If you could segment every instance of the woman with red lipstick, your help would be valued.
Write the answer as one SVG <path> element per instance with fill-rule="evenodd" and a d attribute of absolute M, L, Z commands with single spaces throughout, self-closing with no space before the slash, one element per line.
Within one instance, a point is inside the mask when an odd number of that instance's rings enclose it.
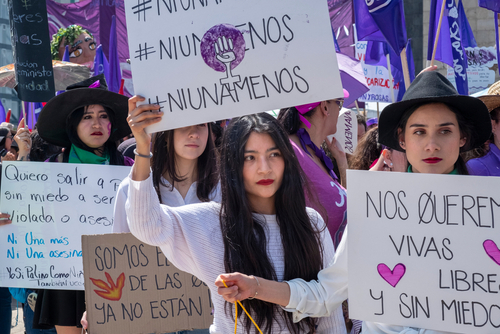
<path fill-rule="evenodd" d="M 57 162 L 131 166 L 134 162 L 130 158 L 122 156 L 117 150 L 117 141 L 131 133 L 126 120 L 128 101 L 127 97 L 108 91 L 104 76 L 100 75 L 76 84 L 69 86 L 65 92 L 51 99 L 44 107 L 37 121 L 37 126 L 40 137 L 49 143 L 65 148 L 64 153 L 52 156 L 48 161 Z M 84 291 L 58 290 L 39 290 L 34 315 L 33 328 L 40 329 L 55 326 L 58 334 L 81 334 L 80 321 L 85 309 L 85 300 Z M 19 148 L 31 148 L 30 136 L 23 136 L 27 142 Z M 20 156 L 29 161 L 29 152 L 20 151 Z"/>
<path fill-rule="evenodd" d="M 451 83 L 438 72 L 426 72 L 419 75 L 411 85 L 401 101 L 384 108 L 379 121 L 379 143 L 406 153 L 409 164 L 408 172 L 468 175 L 465 165 L 460 155 L 461 151 L 481 146 L 488 138 L 491 132 L 491 123 L 487 108 L 480 100 L 473 97 L 459 95 Z M 280 305 L 294 314 L 294 319 L 299 320 L 305 317 L 315 317 L 328 316 L 348 297 L 347 237 L 344 237 L 336 251 L 334 262 L 328 267 L 319 272 L 317 281 L 308 281 L 301 279 L 295 279 L 285 283 L 258 278 L 259 284 L 255 284 L 255 278 L 238 273 L 220 275 L 215 283 L 219 288 L 218 292 L 229 302 L 240 301 L 253 296 L 257 290 L 256 298 Z M 362 334 L 445 334 L 438 331 L 369 322 L 363 322 Z M 228 284 L 229 288 L 224 287 L 222 280 Z"/>
<path fill-rule="evenodd" d="M 341 180 L 346 180 L 347 159 L 345 153 L 337 148 L 334 138 L 331 143 L 326 136 L 336 133 L 339 114 L 343 104 L 344 98 L 330 100 L 293 107 L 281 110 L 278 119 L 289 134 L 289 139 L 301 166 L 308 179 L 308 185 L 314 198 L 307 196 L 307 205 L 321 212 L 336 246 L 340 240 L 345 227 L 347 203 L 345 185 L 341 185 L 333 169 L 333 163 L 321 147 L 322 143 L 326 142 L 339 168 Z M 344 97 L 349 97 L 348 92 L 344 89 Z"/>
<path fill-rule="evenodd" d="M 143 131 L 145 127 L 159 121 L 163 113 L 154 105 L 135 105 L 144 98 L 136 96 L 130 99 L 129 115 L 128 119 L 137 142 L 136 162 L 128 179 L 129 185 L 126 209 L 128 222 L 131 232 L 142 241 L 159 247 L 175 266 L 196 276 L 205 282 L 213 282 L 220 272 L 230 272 L 237 271 L 270 279 L 281 280 L 299 276 L 305 279 L 315 279 L 318 271 L 332 260 L 334 252 L 333 243 L 320 216 L 313 209 L 306 209 L 301 170 L 286 133 L 277 121 L 267 113 L 234 118 L 224 132 L 220 160 L 222 200 L 220 204 L 214 202 L 189 205 L 177 208 L 160 204 L 150 171 L 150 135 Z M 345 326 L 340 308 L 330 316 L 320 320 L 306 319 L 295 324 L 291 315 L 270 304 L 255 300 L 242 303 L 264 333 L 345 333 Z M 208 284 L 212 291 L 212 300 L 215 308 L 214 321 L 209 333 L 234 333 L 234 305 L 227 304 L 216 292 L 213 285 Z M 237 320 L 238 324 L 237 333 L 254 333 L 253 323 L 239 309 Z"/>

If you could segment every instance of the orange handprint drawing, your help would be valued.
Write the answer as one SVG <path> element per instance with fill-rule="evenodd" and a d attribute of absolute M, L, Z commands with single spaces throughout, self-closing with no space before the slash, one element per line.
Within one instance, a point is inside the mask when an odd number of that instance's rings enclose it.
<path fill-rule="evenodd" d="M 97 293 L 96 294 L 105 299 L 116 301 L 120 300 L 122 295 L 122 290 L 124 286 L 125 280 L 125 276 L 122 272 L 117 279 L 116 286 L 110 275 L 106 271 L 105 275 L 109 284 L 109 285 L 102 280 L 90 278 L 93 284 L 99 288 L 106 291 L 93 290 Z"/>

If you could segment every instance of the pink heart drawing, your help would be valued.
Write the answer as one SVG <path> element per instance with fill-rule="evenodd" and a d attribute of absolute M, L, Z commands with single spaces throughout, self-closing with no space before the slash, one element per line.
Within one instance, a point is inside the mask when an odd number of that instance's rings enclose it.
<path fill-rule="evenodd" d="M 485 240 L 483 244 L 486 253 L 496 264 L 500 265 L 500 250 L 496 244 L 493 240 Z"/>
<path fill-rule="evenodd" d="M 383 279 L 388 282 L 391 286 L 395 287 L 404 275 L 406 271 L 406 269 L 405 265 L 400 263 L 395 266 L 393 270 L 391 270 L 386 264 L 380 263 L 377 267 L 378 272 Z"/>

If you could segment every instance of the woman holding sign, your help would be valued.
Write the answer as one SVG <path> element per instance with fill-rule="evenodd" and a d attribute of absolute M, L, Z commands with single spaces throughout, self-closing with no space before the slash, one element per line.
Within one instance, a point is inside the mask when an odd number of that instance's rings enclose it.
<path fill-rule="evenodd" d="M 409 163 L 408 172 L 419 173 L 452 174 L 468 175 L 465 164 L 460 156 L 460 152 L 480 146 L 487 140 L 491 132 L 491 123 L 486 106 L 478 99 L 467 96 L 460 96 L 450 82 L 440 74 L 435 72 L 428 72 L 420 74 L 406 92 L 402 101 L 388 106 L 381 115 L 379 125 L 379 143 L 400 151 L 405 151 Z M 227 301 L 242 300 L 255 295 L 259 299 L 278 304 L 294 314 L 294 321 L 307 317 L 327 316 L 334 310 L 348 297 L 347 252 L 347 229 L 346 235 L 342 240 L 337 250 L 333 264 L 318 274 L 318 281 L 307 281 L 300 279 L 295 279 L 285 283 L 258 278 L 259 284 L 251 277 L 238 273 L 220 275 L 216 282 L 220 293 Z M 398 333 L 417 334 L 443 333 L 437 331 L 368 322 L 363 322 L 362 334 L 394 334 Z M 230 288 L 224 288 L 223 279 Z"/>
<path fill-rule="evenodd" d="M 127 97 L 108 91 L 104 75 L 99 75 L 68 87 L 66 91 L 53 98 L 45 105 L 38 119 L 37 124 L 39 135 L 48 143 L 65 148 L 64 153 L 52 156 L 48 161 L 57 162 L 131 166 L 133 162 L 131 158 L 124 157 L 118 152 L 116 142 L 131 132 L 126 120 L 128 101 Z M 55 326 L 58 334 L 81 334 L 80 320 L 85 310 L 85 300 L 84 291 L 60 290 L 39 290 L 33 324 L 33 328 L 40 329 Z M 19 160 L 29 160 L 29 149 L 31 145 L 31 140 L 27 129 L 21 128 L 17 136 L 21 142 Z"/>
<path fill-rule="evenodd" d="M 215 202 L 196 204 L 175 208 L 160 204 L 150 173 L 150 159 L 153 155 L 149 152 L 151 137 L 144 130 L 146 126 L 158 122 L 163 114 L 156 105 L 135 105 L 144 98 L 135 96 L 129 102 L 129 122 L 137 142 L 136 160 L 128 181 L 130 183 L 126 208 L 129 226 L 132 233 L 142 241 L 160 247 L 170 261 L 177 267 L 196 276 L 205 282 L 214 281 L 220 271 L 239 271 L 279 280 L 297 276 L 307 279 L 315 279 L 318 271 L 333 259 L 333 244 L 321 218 L 314 210 L 306 209 L 301 171 L 287 135 L 276 120 L 268 114 L 260 114 L 233 119 L 224 133 L 220 159 L 222 200 L 221 205 Z M 305 319 L 295 324 L 291 315 L 270 304 L 257 301 L 243 303 L 264 333 L 345 333 L 345 327 L 340 307 L 333 315 L 321 320 Z M 213 291 L 214 286 L 209 284 L 215 309 L 214 322 L 210 329 L 211 334 L 234 332 L 234 309 Z M 240 308 L 238 319 L 238 333 L 254 332 L 252 323 L 246 316 L 242 318 Z"/>

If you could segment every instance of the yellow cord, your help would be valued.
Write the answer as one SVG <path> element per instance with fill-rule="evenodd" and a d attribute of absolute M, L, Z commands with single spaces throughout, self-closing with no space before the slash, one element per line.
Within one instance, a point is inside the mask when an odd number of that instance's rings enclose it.
<path fill-rule="evenodd" d="M 241 303 L 241 302 L 237 300 L 234 304 L 235 304 L 235 334 L 237 333 L 237 317 L 238 303 L 242 308 L 243 310 L 255 326 L 258 330 L 260 334 L 264 334 L 262 332 L 254 320 L 247 311 Z M 226 288 L 228 288 L 228 287 L 223 279 L 222 281 L 223 283 Z"/>

